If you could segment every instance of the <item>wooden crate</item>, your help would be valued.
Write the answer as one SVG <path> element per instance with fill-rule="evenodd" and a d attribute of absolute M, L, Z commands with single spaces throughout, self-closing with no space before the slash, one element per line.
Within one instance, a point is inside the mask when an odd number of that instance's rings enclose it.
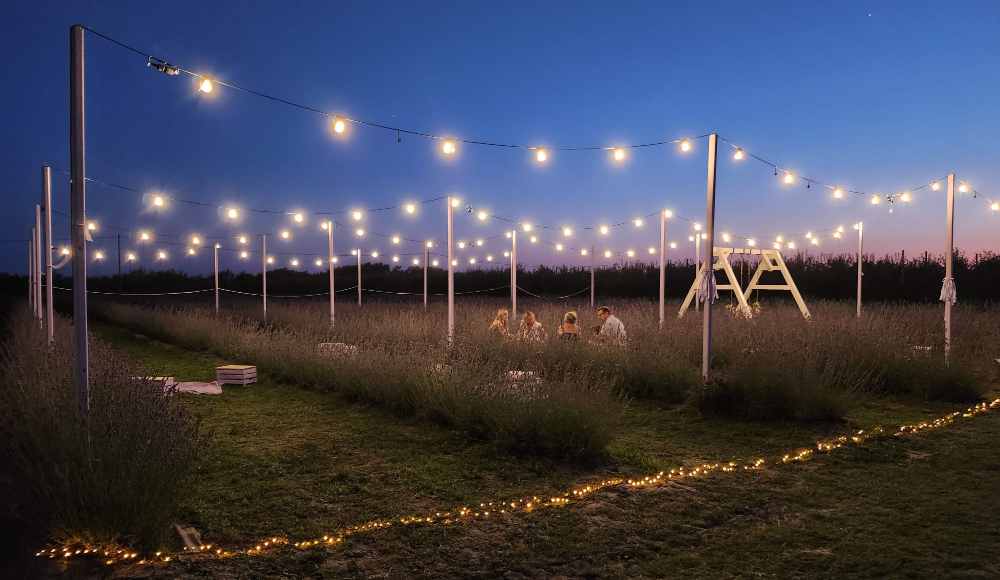
<path fill-rule="evenodd" d="M 256 383 L 257 377 L 257 370 L 255 366 L 251 365 L 223 365 L 216 368 L 217 383 L 220 385 L 228 384 L 245 385 Z"/>

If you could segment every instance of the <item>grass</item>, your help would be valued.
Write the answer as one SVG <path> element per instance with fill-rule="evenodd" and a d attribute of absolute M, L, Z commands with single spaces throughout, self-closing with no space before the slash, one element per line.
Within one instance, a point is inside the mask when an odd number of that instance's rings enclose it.
<path fill-rule="evenodd" d="M 550 577 L 554 576 L 651 577 L 832 577 L 988 575 L 996 572 L 993 555 L 1000 541 L 992 516 L 1000 504 L 992 490 L 1000 485 L 1000 417 L 989 415 L 955 429 L 900 443 L 880 444 L 790 467 L 734 479 L 694 480 L 659 490 L 627 494 L 615 491 L 599 494 L 594 501 L 553 512 L 453 527 L 392 530 L 352 539 L 344 548 L 304 553 L 286 551 L 263 559 L 177 564 L 170 573 L 223 576 L 287 575 L 337 577 Z M 210 434 L 182 501 L 182 517 L 205 533 L 205 541 L 244 544 L 274 533 L 304 538 L 375 517 L 432 511 L 473 501 L 563 490 L 571 483 L 608 474 L 643 474 L 682 464 L 774 454 L 856 426 L 915 420 L 944 414 L 953 405 L 908 399 L 872 399 L 856 407 L 844 424 L 781 422 L 739 422 L 701 417 L 689 407 L 633 402 L 625 411 L 621 429 L 609 445 L 607 458 L 594 465 L 571 465 L 545 458 L 515 456 L 492 444 L 469 441 L 463 433 L 400 418 L 380 408 L 349 402 L 343 397 L 278 383 L 264 373 L 260 385 L 228 389 L 220 397 L 182 396 Z M 129 331 L 102 326 L 100 335 L 155 369 L 184 379 L 208 377 L 219 358 L 137 338 Z"/>

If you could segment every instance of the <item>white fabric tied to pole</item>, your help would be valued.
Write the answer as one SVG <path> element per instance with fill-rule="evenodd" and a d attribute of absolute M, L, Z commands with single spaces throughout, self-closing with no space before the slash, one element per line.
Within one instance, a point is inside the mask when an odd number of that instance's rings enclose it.
<path fill-rule="evenodd" d="M 940 301 L 953 305 L 957 303 L 957 288 L 953 278 L 949 277 L 945 277 L 943 280 L 940 296 Z"/>
<path fill-rule="evenodd" d="M 713 304 L 718 300 L 719 296 L 717 286 L 714 275 L 714 270 L 708 269 L 703 274 L 701 282 L 698 287 L 697 300 L 703 303 L 710 299 L 710 303 Z"/>

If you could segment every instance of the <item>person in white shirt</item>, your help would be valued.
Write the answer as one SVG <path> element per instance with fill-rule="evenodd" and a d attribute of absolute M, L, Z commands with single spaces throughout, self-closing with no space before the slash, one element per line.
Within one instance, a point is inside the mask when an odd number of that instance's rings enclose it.
<path fill-rule="evenodd" d="M 620 346 L 624 346 L 627 341 L 627 334 L 624 325 L 621 320 L 612 314 L 610 308 L 606 306 L 600 306 L 596 312 L 598 317 L 602 322 L 597 333 L 597 341 Z"/>
<path fill-rule="evenodd" d="M 534 313 L 527 310 L 520 324 L 517 336 L 519 340 L 527 342 L 544 342 L 547 338 L 547 334 L 542 324 L 538 322 Z"/>

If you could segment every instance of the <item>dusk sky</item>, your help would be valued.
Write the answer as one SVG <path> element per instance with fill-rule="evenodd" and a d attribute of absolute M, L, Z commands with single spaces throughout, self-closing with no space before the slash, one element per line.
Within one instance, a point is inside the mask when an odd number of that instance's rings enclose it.
<path fill-rule="evenodd" d="M 1000 249 L 1000 212 L 990 211 L 989 200 L 1000 201 L 1000 74 L 1000 5 L 996 2 L 720 2 L 685 6 L 655 2 L 258 2 L 243 12 L 234 3 L 178 2 L 11 2 L 5 11 L 6 86 L 0 98 L 5 115 L 0 171 L 5 197 L 2 271 L 25 270 L 27 240 L 40 190 L 40 165 L 53 163 L 55 208 L 68 214 L 68 26 L 78 22 L 185 68 L 316 108 L 395 126 L 465 139 L 543 146 L 626 145 L 718 133 L 724 138 L 801 175 L 864 192 L 892 193 L 925 185 L 953 170 L 981 196 L 959 195 L 955 244 L 965 252 Z M 202 96 L 189 76 L 168 77 L 147 67 L 142 57 L 87 34 L 87 175 L 92 178 L 215 205 L 311 212 L 383 207 L 455 193 L 470 205 L 513 219 L 577 229 L 567 246 L 640 252 L 659 240 L 654 219 L 641 228 L 621 227 L 605 238 L 581 227 L 626 221 L 667 207 L 687 219 L 704 221 L 706 139 L 695 140 L 689 155 L 670 145 L 630 150 L 624 163 L 615 164 L 606 151 L 557 151 L 541 166 L 529 150 L 461 145 L 455 158 L 446 160 L 433 140 L 353 125 L 346 138 L 335 138 L 326 118 L 224 87 Z M 836 200 L 822 186 L 784 185 L 769 168 L 752 160 L 734 161 L 729 147 L 719 145 L 717 231 L 769 244 L 779 233 L 805 244 L 803 235 L 865 220 L 868 249 L 875 252 L 942 252 L 945 246 L 945 191 L 915 191 L 912 203 L 872 206 L 866 196 Z M 102 224 L 93 248 L 115 249 L 108 237 L 121 232 L 124 250 L 138 247 L 129 237 L 147 227 L 157 239 L 139 252 L 143 263 L 151 266 L 154 248 L 170 249 L 168 267 L 205 271 L 211 252 L 185 259 L 180 242 L 194 232 L 235 249 L 235 235 L 293 229 L 295 240 L 271 245 L 283 257 L 326 251 L 316 216 L 302 229 L 282 215 L 256 215 L 227 226 L 216 208 L 175 203 L 161 215 L 150 213 L 141 195 L 89 184 L 88 216 Z M 366 214 L 363 228 L 413 239 L 445 240 L 445 202 L 435 202 L 409 217 L 399 210 Z M 521 263 L 580 263 L 579 255 L 524 243 Z M 457 219 L 457 239 L 499 236 L 510 224 Z M 688 221 L 672 220 L 669 238 L 680 245 L 671 258 L 692 256 Z M 369 236 L 361 245 L 387 256 L 421 251 L 415 243 L 394 248 L 388 240 Z M 850 252 L 855 240 L 849 233 L 841 242 L 825 236 L 816 253 Z M 506 243 L 501 237 L 462 256 L 502 255 Z M 358 244 L 351 231 L 336 235 L 339 254 Z M 57 215 L 56 236 L 68 239 L 68 220 Z M 113 259 L 91 268 L 93 274 L 111 273 Z M 226 254 L 224 267 L 241 268 L 234 254 Z M 559 241 L 558 231 L 542 232 L 545 241 Z"/>

